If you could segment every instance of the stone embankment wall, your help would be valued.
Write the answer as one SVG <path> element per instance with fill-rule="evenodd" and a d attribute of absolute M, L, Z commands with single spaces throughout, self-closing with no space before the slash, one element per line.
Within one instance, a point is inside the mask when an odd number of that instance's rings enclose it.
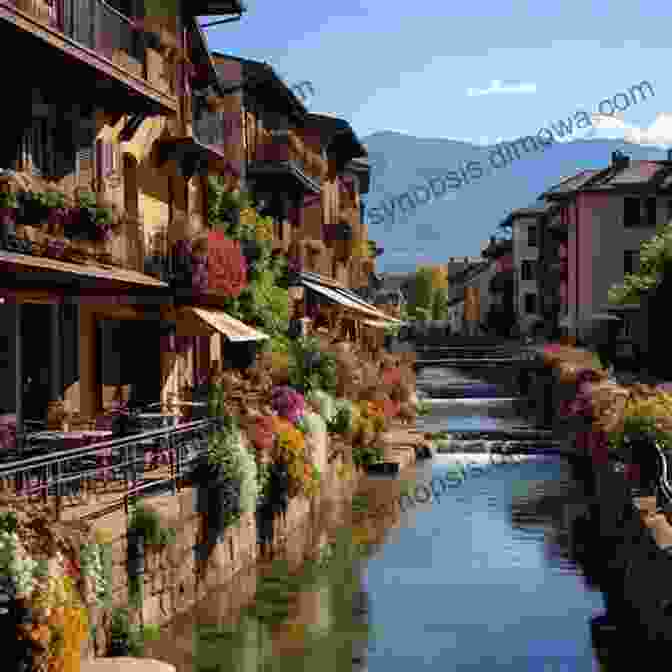
<path fill-rule="evenodd" d="M 149 498 L 145 501 L 159 512 L 163 526 L 176 529 L 176 541 L 162 548 L 146 548 L 141 622 L 162 625 L 188 610 L 198 601 L 206 597 L 209 589 L 227 583 L 244 569 L 257 562 L 261 557 L 255 513 L 244 514 L 239 521 L 226 529 L 219 542 L 202 552 L 204 536 L 203 516 L 198 512 L 196 487 L 187 487 L 177 495 Z M 314 502 L 299 497 L 290 500 L 286 515 L 274 520 L 274 534 L 271 550 L 289 549 L 300 556 L 313 541 L 311 534 L 314 517 L 320 515 L 330 515 L 335 503 L 350 501 L 357 484 L 358 475 L 349 480 L 341 478 L 338 472 L 344 467 L 340 456 L 328 466 L 323 476 L 321 496 Z M 129 602 L 129 579 L 127 571 L 127 545 L 126 530 L 119 524 L 113 534 L 113 605 L 126 607 Z M 109 521 L 102 520 L 101 526 L 109 525 Z"/>
<path fill-rule="evenodd" d="M 655 497 L 632 500 L 623 475 L 606 466 L 596 470 L 595 505 L 592 511 L 592 522 L 598 535 L 595 544 L 599 557 L 601 581 L 609 612 L 616 617 L 623 616 L 626 624 L 639 623 L 649 640 L 672 642 L 672 555 L 663 548 L 672 542 L 672 527 L 662 514 L 655 515 Z"/>
<path fill-rule="evenodd" d="M 656 512 L 656 497 L 633 498 L 624 473 L 616 470 L 613 461 L 601 466 L 575 447 L 575 434 L 587 428 L 579 421 L 562 421 L 558 412 L 561 402 L 573 391 L 571 385 L 563 385 L 553 371 L 539 367 L 530 369 L 529 386 L 525 391 L 521 411 L 534 421 L 552 427 L 556 438 L 562 439 L 578 458 L 582 458 L 589 467 L 583 474 L 591 500 L 588 543 L 596 576 L 605 595 L 608 611 L 615 619 L 622 618 L 629 628 L 634 624 L 641 624 L 642 632 L 649 641 L 672 642 L 672 555 L 665 547 L 672 547 L 672 526 L 665 515 Z"/>
<path fill-rule="evenodd" d="M 165 624 L 191 609 L 195 603 L 207 597 L 215 587 L 220 588 L 235 578 L 241 577 L 262 558 L 279 553 L 286 554 L 288 561 L 305 559 L 307 550 L 319 546 L 321 531 L 333 528 L 338 520 L 342 520 L 344 507 L 348 507 L 362 477 L 362 472 L 356 471 L 338 455 L 323 471 L 320 495 L 313 502 L 300 497 L 290 500 L 286 515 L 275 518 L 272 544 L 263 549 L 258 542 L 257 522 L 254 513 L 243 515 L 237 523 L 227 528 L 218 543 L 205 547 L 204 517 L 198 510 L 198 492 L 196 487 L 187 487 L 175 496 L 159 496 L 143 500 L 159 512 L 163 526 L 176 528 L 176 543 L 157 549 L 146 548 L 142 611 L 136 614 L 136 620 L 148 624 Z M 113 606 L 129 605 L 129 581 L 127 567 L 126 518 L 122 511 L 116 518 L 112 536 L 113 558 Z M 415 445 L 421 440 L 412 430 L 400 427 L 385 434 L 386 460 L 399 462 L 401 470 L 415 461 Z M 104 518 L 98 524 L 110 529 L 111 518 Z M 250 582 L 250 597 L 254 595 L 255 581 Z"/>

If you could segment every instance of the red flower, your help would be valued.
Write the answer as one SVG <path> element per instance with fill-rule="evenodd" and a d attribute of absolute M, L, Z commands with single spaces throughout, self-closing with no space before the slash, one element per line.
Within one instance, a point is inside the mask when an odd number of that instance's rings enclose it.
<path fill-rule="evenodd" d="M 261 450 L 271 450 L 273 447 L 276 435 L 275 430 L 275 425 L 272 417 L 268 416 L 262 416 L 257 419 L 252 431 L 251 436 L 252 441 L 257 448 Z"/>
<path fill-rule="evenodd" d="M 74 579 L 78 579 L 80 575 L 81 571 L 80 567 L 76 560 L 66 557 L 65 560 L 65 571 L 66 575 Z"/>
<path fill-rule="evenodd" d="M 239 242 L 226 238 L 222 232 L 212 230 L 208 235 L 208 285 L 210 289 L 218 290 L 229 296 L 238 297 L 247 284 L 247 264 L 241 250 Z"/>
<path fill-rule="evenodd" d="M 388 418 L 394 418 L 399 414 L 401 405 L 399 402 L 388 400 L 383 401 L 383 411 L 384 415 Z"/>

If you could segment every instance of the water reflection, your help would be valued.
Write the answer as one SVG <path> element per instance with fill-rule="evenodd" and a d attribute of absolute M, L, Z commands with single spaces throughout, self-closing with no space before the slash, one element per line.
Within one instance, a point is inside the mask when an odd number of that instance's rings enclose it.
<path fill-rule="evenodd" d="M 404 672 L 415 668 L 531 671 L 599 669 L 592 651 L 590 620 L 605 608 L 589 577 L 588 532 L 582 524 L 586 500 L 568 465 L 557 459 L 494 465 L 478 474 L 470 471 L 463 483 L 442 495 L 440 502 L 419 502 L 403 511 L 389 504 L 403 492 L 448 472 L 450 462 L 441 454 L 394 479 L 366 479 L 351 507 L 333 515 L 325 533 L 323 520 L 314 521 L 314 542 L 304 553 L 297 550 L 236 580 L 242 597 L 231 588 L 211 592 L 207 601 L 167 629 L 160 640 L 149 645 L 148 655 L 174 664 L 180 672 L 244 671 L 319 672 L 357 670 Z M 479 409 L 475 404 L 436 404 L 432 412 L 442 430 L 454 419 L 467 417 L 483 426 L 488 420 L 517 422 L 510 403 L 492 402 Z"/>

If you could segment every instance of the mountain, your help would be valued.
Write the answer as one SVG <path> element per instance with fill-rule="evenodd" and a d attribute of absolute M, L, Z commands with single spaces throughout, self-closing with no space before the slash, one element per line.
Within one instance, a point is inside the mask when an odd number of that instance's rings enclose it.
<path fill-rule="evenodd" d="M 497 233 L 497 226 L 511 210 L 528 206 L 545 190 L 562 179 L 584 169 L 604 168 L 610 163 L 612 152 L 620 150 L 635 160 L 667 158 L 663 149 L 633 144 L 622 139 L 583 139 L 566 142 L 555 142 L 545 147 L 539 145 L 537 150 L 517 144 L 518 160 L 512 150 L 508 159 L 500 146 L 481 146 L 455 140 L 418 138 L 395 132 L 376 132 L 362 140 L 368 150 L 371 167 L 370 192 L 364 198 L 370 238 L 384 248 L 384 254 L 376 260 L 378 271 L 412 271 L 418 263 L 443 264 L 452 256 L 459 257 L 478 255 L 490 236 Z M 441 181 L 436 177 L 444 177 L 445 194 L 441 195 Z M 403 196 L 416 186 L 415 197 Z M 432 178 L 436 197 L 429 189 Z"/>

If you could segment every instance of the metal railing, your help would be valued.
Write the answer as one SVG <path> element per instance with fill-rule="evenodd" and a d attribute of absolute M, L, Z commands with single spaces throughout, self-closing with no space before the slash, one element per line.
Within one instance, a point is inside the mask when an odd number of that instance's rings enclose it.
<path fill-rule="evenodd" d="M 85 517 L 92 518 L 122 507 L 128 512 L 129 499 L 136 497 L 149 488 L 170 485 L 174 495 L 181 490 L 181 483 L 196 461 L 207 453 L 208 439 L 211 433 L 221 426 L 219 418 L 207 418 L 174 427 L 148 431 L 79 448 L 64 450 L 36 456 L 23 458 L 10 462 L 0 463 L 0 483 L 14 482 L 15 491 L 18 496 L 41 496 L 46 505 L 52 496 L 56 509 L 56 517 L 60 518 L 64 497 L 82 491 L 86 482 L 117 480 L 124 482 L 123 497 L 105 511 L 97 510 Z M 162 459 L 171 468 L 167 478 L 144 482 L 145 467 L 149 462 L 154 464 Z"/>

